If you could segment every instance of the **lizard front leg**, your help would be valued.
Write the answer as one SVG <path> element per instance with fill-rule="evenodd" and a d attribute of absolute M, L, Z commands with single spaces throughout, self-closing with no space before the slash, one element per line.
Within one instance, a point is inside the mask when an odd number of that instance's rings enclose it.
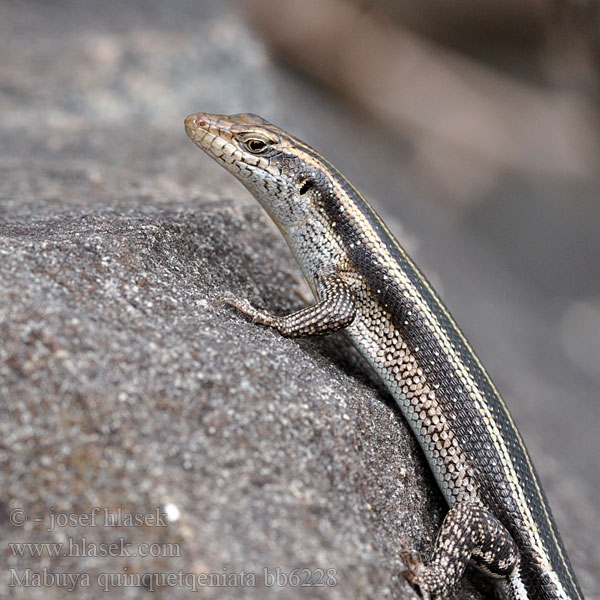
<path fill-rule="evenodd" d="M 349 325 L 354 319 L 356 312 L 356 307 L 353 292 L 339 273 L 334 273 L 323 280 L 322 301 L 285 316 L 277 316 L 253 307 L 247 300 L 235 298 L 225 298 L 223 302 L 235 308 L 252 319 L 256 323 L 273 328 L 286 337 L 303 337 L 315 335 L 324 335 L 336 331 Z"/>

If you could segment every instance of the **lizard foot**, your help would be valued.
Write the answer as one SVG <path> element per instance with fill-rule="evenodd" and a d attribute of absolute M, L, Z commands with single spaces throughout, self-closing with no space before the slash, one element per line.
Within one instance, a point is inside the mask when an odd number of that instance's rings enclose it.
<path fill-rule="evenodd" d="M 220 297 L 219 299 L 222 304 L 232 307 L 244 315 L 251 319 L 252 324 L 260 324 L 270 327 L 277 328 L 280 318 L 258 309 L 253 306 L 248 300 L 236 297 L 229 294 L 227 294 Z"/>
<path fill-rule="evenodd" d="M 429 592 L 422 587 L 423 580 L 422 576 L 425 566 L 420 556 L 417 552 L 404 550 L 400 550 L 399 553 L 406 566 L 406 570 L 402 571 L 401 574 L 410 584 L 418 588 L 420 594 L 423 600 L 431 600 L 431 596 Z"/>

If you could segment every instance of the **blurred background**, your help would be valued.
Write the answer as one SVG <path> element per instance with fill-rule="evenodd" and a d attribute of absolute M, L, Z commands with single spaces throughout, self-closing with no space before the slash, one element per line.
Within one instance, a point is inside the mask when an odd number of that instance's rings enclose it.
<path fill-rule="evenodd" d="M 80 191 L 101 189 L 103 178 L 121 181 L 128 194 L 142 197 L 151 189 L 169 201 L 193 202 L 193 191 L 204 185 L 199 173 L 213 168 L 214 176 L 202 191 L 217 198 L 240 193 L 238 184 L 195 150 L 183 132 L 183 118 L 191 112 L 255 112 L 303 138 L 339 167 L 383 215 L 438 289 L 508 401 L 554 499 L 576 495 L 581 501 L 577 514 L 560 516 L 583 523 L 600 507 L 600 167 L 600 3 L 595 0 L 468 0 L 451 3 L 434 0 L 312 0 L 184 1 L 1 0 L 0 5 L 0 169 L 3 175 L 0 220 L 24 218 L 39 197 L 39 215 L 71 205 L 93 210 L 94 202 L 112 206 L 110 197 Z M 54 200 L 53 167 L 70 170 L 80 192 Z M 128 188 L 128 171 L 144 165 L 146 187 Z M 27 208 L 8 199 L 26 196 L 32 199 Z"/>

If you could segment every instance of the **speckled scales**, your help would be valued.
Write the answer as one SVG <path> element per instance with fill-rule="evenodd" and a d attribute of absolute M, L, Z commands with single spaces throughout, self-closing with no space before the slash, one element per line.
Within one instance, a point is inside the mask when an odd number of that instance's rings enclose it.
<path fill-rule="evenodd" d="M 317 305 L 280 318 L 254 308 L 243 301 L 231 302 L 246 314 L 288 336 L 322 334 L 342 327 L 391 392 L 421 445 L 437 481 L 451 509 L 446 518 L 430 563 L 414 574 L 424 596 L 446 594 L 458 582 L 469 560 L 489 575 L 499 577 L 499 589 L 513 600 L 579 600 L 583 598 L 532 462 L 507 407 L 464 336 L 429 283 L 357 190 L 325 159 L 301 141 L 254 115 L 221 116 L 199 113 L 186 119 L 186 130 L 195 143 L 240 180 L 263 206 L 285 237 L 317 299 Z M 256 155 L 249 146 L 249 139 L 265 146 Z"/>

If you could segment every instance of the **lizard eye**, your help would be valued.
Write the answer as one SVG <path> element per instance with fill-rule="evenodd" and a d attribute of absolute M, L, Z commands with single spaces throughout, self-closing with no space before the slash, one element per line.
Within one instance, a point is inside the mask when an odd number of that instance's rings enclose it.
<path fill-rule="evenodd" d="M 264 140 L 257 138 L 251 138 L 245 141 L 246 148 L 252 153 L 255 154 L 259 154 L 266 150 L 268 145 Z"/>

